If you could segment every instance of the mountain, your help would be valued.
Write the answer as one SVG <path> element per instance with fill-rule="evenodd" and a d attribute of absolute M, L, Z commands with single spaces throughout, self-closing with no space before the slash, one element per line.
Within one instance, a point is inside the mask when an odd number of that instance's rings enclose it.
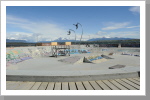
<path fill-rule="evenodd" d="M 45 43 L 48 42 L 46 43 L 51 42 L 75 42 L 75 40 L 71 40 L 66 38 L 59 37 L 59 38 L 52 41 L 38 41 L 40 42 Z"/>
<path fill-rule="evenodd" d="M 124 38 L 114 37 L 108 38 L 105 37 L 101 38 L 93 38 L 86 41 L 94 41 L 107 40 L 129 40 L 134 38 Z M 43 43 L 48 42 L 75 42 L 75 40 L 70 40 L 66 38 L 59 37 L 59 38 L 52 41 L 38 41 Z M 79 41 L 78 39 L 77 41 Z"/>
<path fill-rule="evenodd" d="M 104 37 L 102 38 L 93 38 L 86 41 L 94 41 L 107 40 L 129 40 L 134 38 L 125 38 L 119 37 L 121 38 L 117 37 L 113 37 L 109 38 Z"/>
<path fill-rule="evenodd" d="M 75 42 L 75 40 L 55 40 L 53 41 L 39 41 L 39 43 L 43 43 L 56 42 Z"/>
<path fill-rule="evenodd" d="M 10 39 L 6 39 L 7 44 L 9 42 L 19 42 L 26 43 L 28 41 L 24 40 L 18 40 Z"/>
<path fill-rule="evenodd" d="M 105 38 L 107 37 L 104 37 L 100 38 L 93 38 L 86 41 L 95 41 L 108 40 L 130 40 L 135 38 L 127 38 L 117 37 Z M 52 41 L 38 41 L 39 43 L 43 43 L 56 42 L 75 42 L 74 38 L 73 40 L 72 40 L 65 38 L 59 37 L 59 38 Z M 16 42 L 29 43 L 37 43 L 35 42 L 31 42 L 24 40 L 18 40 L 6 39 L 7 44 L 9 42 Z M 79 41 L 78 39 L 77 41 Z"/>
<path fill-rule="evenodd" d="M 55 40 L 52 41 L 57 42 L 74 42 L 76 40 L 70 40 L 66 38 L 62 39 L 64 38 L 61 37 Z"/>

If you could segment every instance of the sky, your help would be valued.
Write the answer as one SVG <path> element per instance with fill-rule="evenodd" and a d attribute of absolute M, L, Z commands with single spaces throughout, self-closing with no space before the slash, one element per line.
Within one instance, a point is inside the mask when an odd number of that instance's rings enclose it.
<path fill-rule="evenodd" d="M 107 38 L 114 37 L 135 38 L 140 38 L 140 7 L 138 6 L 7 6 L 6 9 L 6 38 L 9 39 L 25 40 L 30 42 L 45 41 L 49 41 L 57 39 L 61 37 L 63 39 L 75 39 L 75 33 L 77 37 L 77 40 L 80 40 L 81 35 L 83 29 L 83 35 L 82 40 L 86 41 L 86 40 L 94 38 L 100 38 L 104 37 Z M 80 24 L 77 30 L 76 27 L 72 24 L 77 24 L 75 23 L 80 23 L 81 25 Z M 70 35 L 67 35 L 70 28 L 72 30 Z"/>

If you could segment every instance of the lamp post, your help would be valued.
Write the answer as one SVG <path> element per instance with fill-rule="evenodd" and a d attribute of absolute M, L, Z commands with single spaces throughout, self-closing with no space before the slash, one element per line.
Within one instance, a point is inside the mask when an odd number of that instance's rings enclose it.
<path fill-rule="evenodd" d="M 75 45 L 76 43 L 76 34 L 74 30 L 70 29 L 69 30 L 68 32 L 67 30 L 68 34 L 66 35 L 70 35 L 71 33 L 72 30 L 75 34 Z"/>
<path fill-rule="evenodd" d="M 76 29 L 78 29 L 78 25 L 80 25 L 82 29 L 82 35 L 81 33 L 80 43 L 82 42 L 81 41 L 83 33 L 83 29 L 81 24 L 80 23 L 74 24 L 72 24 L 76 26 Z M 79 44 L 79 45 L 80 45 L 80 44 Z"/>

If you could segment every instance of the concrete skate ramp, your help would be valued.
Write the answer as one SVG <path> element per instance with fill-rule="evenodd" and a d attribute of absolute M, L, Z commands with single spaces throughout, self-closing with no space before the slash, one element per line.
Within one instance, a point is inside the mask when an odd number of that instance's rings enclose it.
<path fill-rule="evenodd" d="M 6 77 L 7 81 L 47 81 L 51 82 L 56 81 L 54 82 L 65 81 L 67 82 L 72 81 L 83 81 L 103 79 L 123 78 L 136 77 L 139 75 L 140 67 L 140 57 L 131 56 L 118 54 L 115 52 L 117 54 L 111 55 L 106 55 L 110 53 L 111 52 L 106 51 L 101 51 L 101 48 L 87 48 L 83 46 L 79 47 L 81 48 L 75 48 L 79 46 L 74 46 L 70 48 L 73 49 L 86 49 L 92 53 L 72 54 L 70 55 L 72 56 L 61 56 L 56 58 L 54 57 L 49 57 L 51 53 L 51 47 L 47 46 L 44 47 L 25 47 L 7 48 L 7 57 L 6 61 L 7 61 L 6 73 Z M 90 63 L 83 63 L 83 58 L 85 57 L 86 58 L 90 56 L 97 55 L 101 56 L 102 54 L 109 57 L 115 59 L 107 59 L 103 57 L 103 58 L 108 61 L 104 61 L 103 63 L 94 63 L 96 64 Z M 125 65 L 127 66 L 123 68 L 109 69 L 109 67 L 117 65 Z M 19 61 L 20 57 L 22 57 L 22 61 Z M 93 60 L 94 61 L 92 62 L 97 61 L 99 60 Z M 138 56 L 139 52 L 137 52 Z M 113 50 L 117 50 L 117 47 L 116 49 Z"/>
<path fill-rule="evenodd" d="M 140 49 L 138 48 L 102 48 L 101 51 L 114 52 L 140 52 Z"/>
<path fill-rule="evenodd" d="M 103 58 L 108 59 L 114 59 L 110 57 L 105 55 L 101 55 Z"/>
<path fill-rule="evenodd" d="M 75 64 L 83 63 L 83 57 L 77 56 L 72 56 L 74 57 L 70 57 L 58 60 L 58 61 L 66 63 Z"/>
<path fill-rule="evenodd" d="M 94 55 L 96 56 L 90 56 L 86 57 L 88 56 L 84 57 L 83 62 L 86 63 L 100 63 L 108 60 L 98 55 Z"/>
<path fill-rule="evenodd" d="M 31 59 L 41 57 L 47 57 L 52 56 L 52 53 L 51 46 L 39 46 L 35 47 L 23 47 L 7 48 L 6 51 L 6 65 L 9 66 L 13 64 L 15 64 Z M 80 48 L 77 45 L 77 50 L 76 48 L 75 50 L 76 46 L 72 46 L 70 50 L 71 55 L 78 54 L 82 54 L 91 53 L 88 50 Z M 74 58 L 70 58 L 62 60 L 60 60 L 68 63 L 75 63 L 76 62 L 81 58 L 75 57 Z M 58 54 L 59 56 L 59 53 Z"/>
<path fill-rule="evenodd" d="M 113 69 L 124 68 L 126 66 L 124 65 L 117 65 L 109 67 L 109 69 Z"/>

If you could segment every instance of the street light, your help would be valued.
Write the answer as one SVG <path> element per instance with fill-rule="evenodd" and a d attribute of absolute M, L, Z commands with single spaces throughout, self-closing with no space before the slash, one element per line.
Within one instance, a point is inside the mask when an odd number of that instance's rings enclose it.
<path fill-rule="evenodd" d="M 76 26 L 76 29 L 78 29 L 78 25 L 80 25 L 82 29 L 82 35 L 81 33 L 80 44 L 81 42 L 81 41 L 83 33 L 83 29 L 81 24 L 79 23 L 76 24 L 72 24 Z"/>
<path fill-rule="evenodd" d="M 76 42 L 76 34 L 74 30 L 70 29 L 69 30 L 68 32 L 67 30 L 68 34 L 66 35 L 70 35 L 71 33 L 72 30 L 75 34 L 75 44 Z"/>

